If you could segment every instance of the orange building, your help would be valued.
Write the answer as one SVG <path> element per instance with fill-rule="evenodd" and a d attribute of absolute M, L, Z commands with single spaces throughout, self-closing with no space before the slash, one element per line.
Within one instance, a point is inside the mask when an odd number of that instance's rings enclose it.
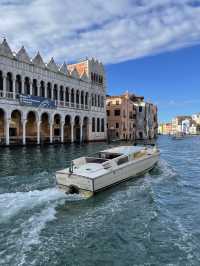
<path fill-rule="evenodd" d="M 107 96 L 106 104 L 107 106 L 107 120 L 108 136 L 111 138 L 116 138 L 124 140 L 135 140 L 136 128 L 136 108 L 134 104 L 134 101 L 138 98 L 142 98 L 143 100 L 143 97 L 138 97 L 132 94 L 126 93 L 124 95 L 118 96 Z"/>
<path fill-rule="evenodd" d="M 123 140 L 134 140 L 152 139 L 156 137 L 158 129 L 157 118 L 157 107 L 151 103 L 144 102 L 144 97 L 134 95 L 127 92 L 120 96 L 107 96 L 106 102 L 107 116 L 107 123 L 108 135 L 111 139 L 115 138 Z"/>

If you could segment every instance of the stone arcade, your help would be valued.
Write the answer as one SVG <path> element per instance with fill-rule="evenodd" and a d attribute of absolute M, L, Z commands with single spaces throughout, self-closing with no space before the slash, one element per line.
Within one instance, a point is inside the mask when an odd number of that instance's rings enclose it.
<path fill-rule="evenodd" d="M 0 144 L 8 144 L 46 143 L 84 141 L 94 141 L 106 139 L 106 107 L 105 103 L 106 99 L 106 82 L 103 64 L 93 59 L 87 59 L 76 64 L 70 65 L 66 65 L 66 63 L 59 67 L 52 58 L 48 64 L 45 64 L 39 52 L 31 61 L 24 47 L 21 48 L 16 54 L 12 52 L 5 38 L 0 45 Z"/>

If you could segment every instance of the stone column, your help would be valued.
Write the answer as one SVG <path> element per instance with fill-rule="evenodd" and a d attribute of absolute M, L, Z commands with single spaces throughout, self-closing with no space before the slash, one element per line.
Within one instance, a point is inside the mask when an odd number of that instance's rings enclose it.
<path fill-rule="evenodd" d="M 6 75 L 3 75 L 3 97 L 6 97 L 6 84 L 7 86 L 6 81 Z"/>
<path fill-rule="evenodd" d="M 22 92 L 20 93 L 24 94 L 24 83 L 25 81 L 23 77 L 22 78 L 22 82 L 21 80 L 22 84 Z"/>
<path fill-rule="evenodd" d="M 54 100 L 54 85 L 52 85 L 51 88 L 51 100 Z"/>
<path fill-rule="evenodd" d="M 32 97 L 33 93 L 33 83 L 30 79 L 30 94 Z"/>
<path fill-rule="evenodd" d="M 71 125 L 71 143 L 75 142 L 74 141 L 74 122 L 72 122 Z"/>
<path fill-rule="evenodd" d="M 80 121 L 80 143 L 82 143 L 83 139 L 83 121 Z"/>
<path fill-rule="evenodd" d="M 58 99 L 57 100 L 59 106 L 60 104 L 60 86 L 58 86 L 57 89 L 57 97 Z"/>
<path fill-rule="evenodd" d="M 10 143 L 10 136 L 9 132 L 10 124 L 11 120 L 9 119 L 7 119 L 6 122 L 5 126 L 6 140 L 6 145 L 9 145 Z"/>
<path fill-rule="evenodd" d="M 64 127 L 65 123 L 63 120 L 61 123 L 61 143 L 65 142 L 64 141 Z"/>
<path fill-rule="evenodd" d="M 16 99 L 16 79 L 13 78 L 12 81 L 13 95 L 13 99 Z"/>
<path fill-rule="evenodd" d="M 26 126 L 27 120 L 23 120 L 23 145 L 26 145 Z"/>
<path fill-rule="evenodd" d="M 64 106 L 66 106 L 66 89 L 63 89 L 64 97 Z"/>
<path fill-rule="evenodd" d="M 77 104 L 76 101 L 76 90 L 74 88 L 74 107 L 75 109 Z"/>
<path fill-rule="evenodd" d="M 69 107 L 71 107 L 71 90 L 69 89 L 68 93 L 69 91 Z"/>
<path fill-rule="evenodd" d="M 85 99 L 86 95 L 83 91 L 83 109 L 85 109 Z"/>
<path fill-rule="evenodd" d="M 79 108 L 81 108 L 81 91 L 79 91 Z"/>
<path fill-rule="evenodd" d="M 44 95 L 46 99 L 47 97 L 47 85 L 44 81 Z"/>
<path fill-rule="evenodd" d="M 88 125 L 88 140 L 92 140 L 92 118 L 89 118 Z"/>
<path fill-rule="evenodd" d="M 50 122 L 50 143 L 53 143 L 53 122 Z"/>
<path fill-rule="evenodd" d="M 40 129 L 41 121 L 39 121 L 41 120 L 37 121 L 37 143 L 39 146 L 40 142 Z"/>

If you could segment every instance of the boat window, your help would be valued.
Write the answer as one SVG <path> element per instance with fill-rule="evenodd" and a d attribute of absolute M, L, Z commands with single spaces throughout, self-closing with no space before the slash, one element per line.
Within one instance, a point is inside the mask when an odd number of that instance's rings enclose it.
<path fill-rule="evenodd" d="M 117 162 L 117 165 L 120 165 L 128 162 L 128 156 L 120 158 L 119 159 Z"/>
<path fill-rule="evenodd" d="M 101 154 L 101 158 L 107 159 L 110 160 L 118 157 L 122 155 L 123 154 L 113 153 L 101 153 L 100 156 Z"/>
<path fill-rule="evenodd" d="M 101 164 L 107 161 L 106 159 L 91 157 L 87 157 L 86 159 L 86 163 L 97 163 Z"/>

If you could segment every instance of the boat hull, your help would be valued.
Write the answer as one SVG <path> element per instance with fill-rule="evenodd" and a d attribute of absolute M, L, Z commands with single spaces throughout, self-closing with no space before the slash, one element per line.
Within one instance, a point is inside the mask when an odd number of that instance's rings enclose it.
<path fill-rule="evenodd" d="M 70 177 L 68 174 L 60 173 L 56 174 L 57 183 L 60 189 L 68 193 L 79 193 L 87 195 L 92 195 L 96 193 L 111 187 L 127 180 L 143 174 L 149 171 L 154 168 L 157 163 L 159 159 L 159 152 L 158 152 L 146 158 L 142 158 L 134 162 L 130 162 L 116 169 L 113 169 L 106 174 L 95 178 L 94 179 L 81 176 L 79 176 L 72 174 Z"/>

